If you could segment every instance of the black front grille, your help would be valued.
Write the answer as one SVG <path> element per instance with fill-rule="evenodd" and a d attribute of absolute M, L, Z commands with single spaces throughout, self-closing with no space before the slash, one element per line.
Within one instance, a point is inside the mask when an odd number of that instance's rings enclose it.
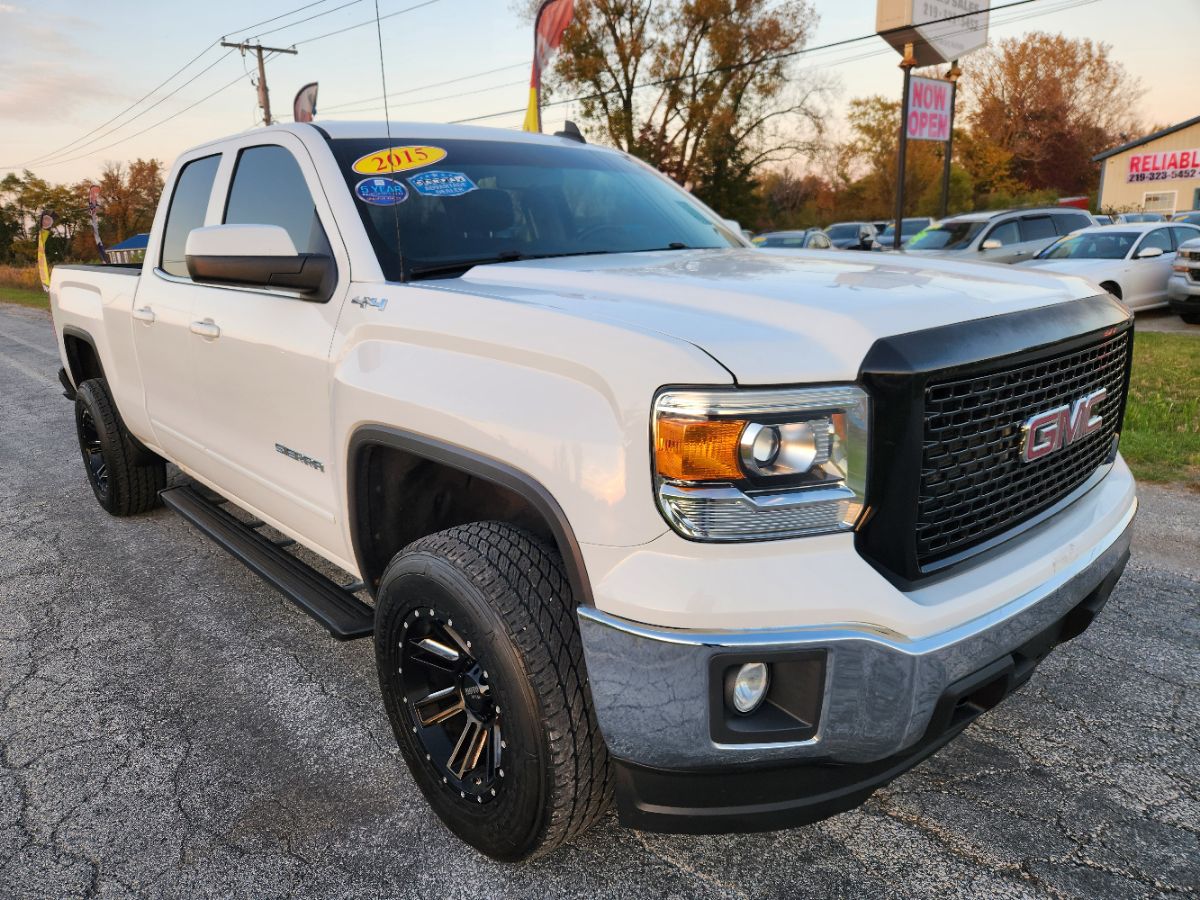
<path fill-rule="evenodd" d="M 926 382 L 923 445 L 917 504 L 916 557 L 922 569 L 975 548 L 1043 511 L 1083 484 L 1109 457 L 1123 411 L 1131 333 L 1127 331 L 1078 349 L 1017 365 L 974 372 L 967 376 L 939 380 L 936 375 Z M 1095 432 L 1042 459 L 1026 463 L 1019 458 L 1023 423 L 1035 414 L 1071 403 L 1103 386 L 1108 394 L 1094 411 L 1103 416 L 1103 425 Z"/>

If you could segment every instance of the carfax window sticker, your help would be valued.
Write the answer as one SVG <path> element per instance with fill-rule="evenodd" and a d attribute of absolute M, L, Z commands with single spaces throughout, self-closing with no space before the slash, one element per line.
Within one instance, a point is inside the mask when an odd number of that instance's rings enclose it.
<path fill-rule="evenodd" d="M 460 196 L 476 189 L 475 183 L 464 173 L 432 170 L 408 177 L 408 184 L 419 194 L 424 196 L 443 197 Z"/>
<path fill-rule="evenodd" d="M 363 156 L 354 162 L 352 168 L 357 173 L 368 175 L 386 174 L 420 168 L 437 162 L 445 158 L 447 154 L 443 148 L 421 145 L 385 148 Z"/>
<path fill-rule="evenodd" d="M 404 202 L 408 197 L 408 190 L 400 180 L 388 177 L 381 178 L 367 178 L 360 181 L 355 187 L 354 191 L 357 198 L 363 202 L 378 206 L 393 206 Z"/>

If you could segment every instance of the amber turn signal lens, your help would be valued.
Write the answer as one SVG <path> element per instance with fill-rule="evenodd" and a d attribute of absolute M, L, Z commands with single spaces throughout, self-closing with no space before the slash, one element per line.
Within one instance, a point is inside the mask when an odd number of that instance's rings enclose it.
<path fill-rule="evenodd" d="M 659 475 L 664 478 L 681 481 L 735 480 L 744 477 L 739 462 L 739 440 L 746 423 L 742 420 L 709 421 L 672 418 L 659 418 L 656 431 L 656 464 Z"/>

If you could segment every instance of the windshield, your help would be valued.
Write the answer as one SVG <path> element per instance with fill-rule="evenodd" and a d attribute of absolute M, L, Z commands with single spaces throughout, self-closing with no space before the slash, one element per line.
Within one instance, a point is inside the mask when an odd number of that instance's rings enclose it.
<path fill-rule="evenodd" d="M 1101 232 L 1092 232 L 1063 237 L 1040 254 L 1038 258 L 1049 259 L 1124 259 L 1138 237 L 1137 232 L 1107 231 Z"/>
<path fill-rule="evenodd" d="M 858 223 L 845 223 L 832 225 L 826 230 L 826 234 L 832 239 L 836 240 L 843 239 L 857 239 L 861 225 Z"/>
<path fill-rule="evenodd" d="M 914 237 L 907 245 L 907 249 L 928 250 L 956 250 L 966 248 L 987 223 L 976 221 L 950 221 L 931 226 Z"/>
<path fill-rule="evenodd" d="M 392 174 L 388 176 L 387 140 L 333 140 L 331 146 L 388 280 L 458 274 L 473 264 L 566 255 L 746 246 L 723 221 L 684 191 L 646 167 L 619 154 L 553 144 L 481 140 L 392 139 Z"/>

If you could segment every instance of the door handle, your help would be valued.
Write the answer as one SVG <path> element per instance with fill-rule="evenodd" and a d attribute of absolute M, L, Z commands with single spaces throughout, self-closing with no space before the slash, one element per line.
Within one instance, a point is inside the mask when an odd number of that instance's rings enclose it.
<path fill-rule="evenodd" d="M 217 339 L 220 335 L 220 328 L 215 324 L 211 318 L 200 321 L 193 321 L 190 325 L 190 331 L 207 339 Z"/>
<path fill-rule="evenodd" d="M 145 305 L 145 307 L 133 309 L 132 317 L 137 320 L 149 324 L 155 322 L 155 315 L 151 307 Z"/>

